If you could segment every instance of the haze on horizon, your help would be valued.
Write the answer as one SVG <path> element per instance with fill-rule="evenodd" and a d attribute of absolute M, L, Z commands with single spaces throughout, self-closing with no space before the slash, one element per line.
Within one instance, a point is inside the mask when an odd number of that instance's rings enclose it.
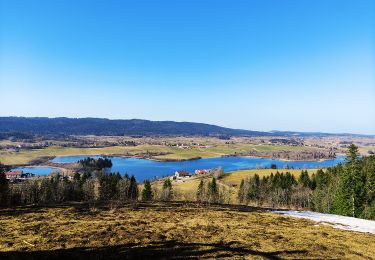
<path fill-rule="evenodd" d="M 208 123 L 233 128 L 264 131 L 277 130 L 342 133 L 375 134 L 375 2 L 371 0 L 347 1 L 326 1 L 268 0 L 262 1 L 186 0 L 96 1 L 0 0 L 0 116 L 95 117 L 118 119 L 139 119 L 184 121 Z"/>

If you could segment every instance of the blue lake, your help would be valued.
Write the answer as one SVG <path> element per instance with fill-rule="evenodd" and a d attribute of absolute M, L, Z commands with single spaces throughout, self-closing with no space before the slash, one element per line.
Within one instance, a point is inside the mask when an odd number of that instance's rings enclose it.
<path fill-rule="evenodd" d="M 37 175 L 47 175 L 51 173 L 52 172 L 60 172 L 60 170 L 54 168 L 44 167 L 20 167 L 22 168 L 17 168 L 12 170 L 20 170 L 24 172 L 25 173 L 31 173 Z"/>
<path fill-rule="evenodd" d="M 176 170 L 183 170 L 192 173 L 197 169 L 205 169 L 216 168 L 220 166 L 226 171 L 231 171 L 245 169 L 254 169 L 259 167 L 264 168 L 269 168 L 272 164 L 276 164 L 278 168 L 284 168 L 287 166 L 290 168 L 299 169 L 324 168 L 344 162 L 344 156 L 339 156 L 335 159 L 320 161 L 284 161 L 265 158 L 241 157 L 218 157 L 178 162 L 161 162 L 135 158 L 107 157 L 112 160 L 113 166 L 111 170 L 113 172 L 119 172 L 122 174 L 128 173 L 130 175 L 134 175 L 138 181 L 142 181 L 147 178 L 160 177 L 173 175 Z M 82 159 L 87 158 L 87 156 L 65 156 L 63 157 L 57 157 L 53 159 L 53 162 L 58 163 L 72 163 Z M 101 156 L 90 156 L 94 158 L 98 158 Z"/>

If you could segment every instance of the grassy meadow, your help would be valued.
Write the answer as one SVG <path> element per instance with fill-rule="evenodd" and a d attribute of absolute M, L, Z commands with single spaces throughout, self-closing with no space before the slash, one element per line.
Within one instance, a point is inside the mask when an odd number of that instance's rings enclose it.
<path fill-rule="evenodd" d="M 227 203 L 238 203 L 237 198 L 238 190 L 242 179 L 248 178 L 257 174 L 261 177 L 269 175 L 272 173 L 280 172 L 291 172 L 297 179 L 301 172 L 301 169 L 250 169 L 248 170 L 242 170 L 234 171 L 226 173 L 223 177 L 217 180 L 217 184 L 222 188 L 226 190 L 228 198 Z M 172 181 L 172 185 L 174 194 L 174 199 L 184 201 L 194 201 L 196 198 L 196 194 L 198 186 L 201 180 L 207 182 L 211 180 L 213 176 L 207 175 L 200 176 L 181 180 L 176 180 Z M 155 193 L 161 190 L 163 185 L 164 180 L 159 180 L 152 183 Z M 307 169 L 308 173 L 311 174 L 316 173 L 317 169 Z M 144 189 L 142 183 L 139 187 L 140 190 Z"/>
<path fill-rule="evenodd" d="M 269 175 L 272 173 L 276 173 L 277 171 L 282 172 L 289 172 L 297 178 L 300 174 L 301 173 L 301 169 L 250 169 L 248 170 L 242 170 L 234 171 L 226 173 L 226 174 L 221 180 L 227 184 L 232 186 L 236 186 L 240 185 L 242 179 L 245 179 L 254 175 L 257 174 L 261 177 Z M 316 173 L 317 169 L 307 169 L 308 173 L 311 174 Z"/>
<path fill-rule="evenodd" d="M 190 258 L 263 259 L 297 258 L 302 259 L 354 259 L 372 259 L 375 254 L 375 235 L 339 230 L 326 225 L 318 225 L 311 221 L 272 214 L 258 209 L 244 206 L 212 205 L 204 208 L 194 203 L 170 203 L 142 204 L 136 206 L 112 207 L 104 206 L 92 208 L 82 204 L 72 204 L 50 207 L 24 207 L 0 209 L 0 259 L 25 259 L 88 258 L 103 259 L 124 258 Z"/>

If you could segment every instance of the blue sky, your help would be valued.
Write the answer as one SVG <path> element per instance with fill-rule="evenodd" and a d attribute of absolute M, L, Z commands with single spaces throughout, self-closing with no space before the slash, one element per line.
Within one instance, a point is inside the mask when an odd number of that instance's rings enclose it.
<path fill-rule="evenodd" d="M 375 134 L 375 1 L 358 0 L 354 1 L 266 0 L 158 0 L 116 1 L 69 0 L 39 1 L 0 0 L 0 116 L 21 116 L 135 118 L 213 123 L 226 127 L 260 130 L 284 130 L 362 133 Z"/>

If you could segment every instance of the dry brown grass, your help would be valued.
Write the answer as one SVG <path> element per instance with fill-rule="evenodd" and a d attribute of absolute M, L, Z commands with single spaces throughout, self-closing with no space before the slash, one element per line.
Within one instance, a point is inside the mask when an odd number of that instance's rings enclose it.
<path fill-rule="evenodd" d="M 333 259 L 354 258 L 371 259 L 375 254 L 375 236 L 373 235 L 335 229 L 325 225 L 317 225 L 311 221 L 276 215 L 270 213 L 256 211 L 252 208 L 240 206 L 213 206 L 203 208 L 194 204 L 178 203 L 141 204 L 135 208 L 129 206 L 116 208 L 104 207 L 93 209 L 79 204 L 66 206 L 6 209 L 0 210 L 0 258 L 32 258 L 81 257 L 94 257 L 98 259 L 106 259 L 110 257 L 136 258 L 145 257 L 159 258 L 168 257 L 243 258 L 247 259 L 258 258 L 276 259 L 281 258 L 298 258 Z"/>
<path fill-rule="evenodd" d="M 275 174 L 277 172 L 289 172 L 295 176 L 297 179 L 301 172 L 301 169 L 250 169 L 248 170 L 242 170 L 234 171 L 226 173 L 223 177 L 217 180 L 219 187 L 225 189 L 227 193 L 228 200 L 226 200 L 227 203 L 231 203 L 238 204 L 237 195 L 241 180 L 246 179 L 253 176 L 257 174 L 261 177 L 270 175 L 271 173 Z M 173 180 L 172 185 L 174 193 L 174 199 L 181 201 L 194 201 L 199 183 L 202 179 L 206 183 L 212 179 L 212 175 L 204 175 L 191 178 L 187 178 L 182 180 Z M 153 187 L 154 187 L 155 191 L 160 191 L 162 188 L 164 180 L 151 182 Z M 311 174 L 316 173 L 317 169 L 307 169 L 308 173 Z M 139 187 L 140 190 L 144 189 L 142 183 Z"/>

